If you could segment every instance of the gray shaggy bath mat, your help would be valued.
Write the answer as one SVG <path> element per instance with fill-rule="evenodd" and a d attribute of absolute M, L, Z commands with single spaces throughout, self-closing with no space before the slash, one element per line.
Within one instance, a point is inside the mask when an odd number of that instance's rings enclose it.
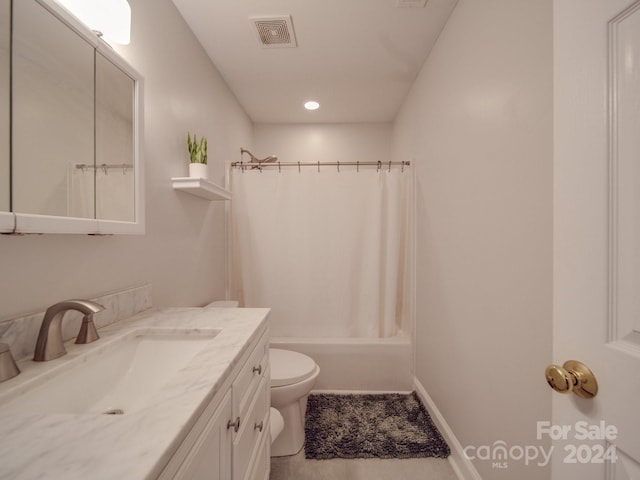
<path fill-rule="evenodd" d="M 353 458 L 376 458 L 449 457 L 450 449 L 436 428 L 415 392 L 408 394 L 313 394 L 309 395 L 305 426 L 306 443 L 305 448 L 306 459 Z"/>

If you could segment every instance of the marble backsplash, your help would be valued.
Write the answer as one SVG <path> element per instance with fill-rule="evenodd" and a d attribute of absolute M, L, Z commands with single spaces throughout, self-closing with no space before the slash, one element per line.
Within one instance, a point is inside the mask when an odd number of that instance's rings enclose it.
<path fill-rule="evenodd" d="M 104 306 L 105 310 L 94 315 L 94 321 L 98 329 L 130 317 L 152 307 L 151 292 L 151 285 L 147 284 L 107 294 L 90 299 Z M 15 359 L 19 360 L 33 355 L 36 342 L 45 311 L 6 320 L 0 323 L 0 343 L 8 344 Z M 64 342 L 76 337 L 80 328 L 82 317 L 80 312 L 70 311 L 65 314 L 62 324 L 62 331 Z"/>

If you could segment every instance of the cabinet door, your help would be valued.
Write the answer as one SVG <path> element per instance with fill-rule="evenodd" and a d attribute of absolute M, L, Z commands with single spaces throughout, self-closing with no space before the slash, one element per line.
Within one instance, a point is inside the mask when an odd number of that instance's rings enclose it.
<path fill-rule="evenodd" d="M 201 480 L 229 480 L 231 476 L 231 433 L 233 429 L 228 429 L 227 424 L 231 417 L 231 394 L 228 392 L 207 425 L 175 477 L 176 479 Z"/>
<path fill-rule="evenodd" d="M 265 445 L 261 443 L 262 438 L 266 436 L 270 436 L 269 425 L 269 384 L 267 380 L 269 372 L 267 368 L 267 378 L 262 378 L 257 389 L 250 407 L 244 417 L 241 417 L 241 427 L 238 433 L 234 436 L 233 445 L 233 466 L 234 480 L 248 480 L 247 472 L 251 471 L 252 461 L 260 455 L 259 447 Z"/>
<path fill-rule="evenodd" d="M 250 465 L 250 471 L 247 475 L 246 480 L 268 480 L 270 475 L 270 443 L 271 441 L 270 434 L 263 435 L 259 441 L 260 443 Z M 270 420 L 269 413 L 266 413 L 264 419 L 265 431 L 270 432 Z"/>

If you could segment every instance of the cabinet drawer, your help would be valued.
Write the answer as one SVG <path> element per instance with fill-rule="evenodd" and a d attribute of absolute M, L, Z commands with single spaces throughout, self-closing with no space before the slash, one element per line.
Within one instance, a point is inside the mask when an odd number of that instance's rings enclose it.
<path fill-rule="evenodd" d="M 267 371 L 269 366 L 268 343 L 268 335 L 264 334 L 261 338 L 247 361 L 242 368 L 233 384 L 233 404 L 235 416 L 244 417 L 256 391 L 261 380 L 270 378 Z"/>
<path fill-rule="evenodd" d="M 254 455 L 256 448 L 263 437 L 269 437 L 269 384 L 267 378 L 262 379 L 245 418 L 241 417 L 241 426 L 233 442 L 233 474 L 235 479 L 242 479 L 244 478 L 252 456 Z"/>

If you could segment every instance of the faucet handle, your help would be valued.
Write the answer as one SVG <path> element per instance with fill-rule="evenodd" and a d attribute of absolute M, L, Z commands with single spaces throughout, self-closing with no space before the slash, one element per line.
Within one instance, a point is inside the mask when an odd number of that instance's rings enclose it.
<path fill-rule="evenodd" d="M 93 313 L 89 313 L 84 316 L 82 322 L 81 327 L 76 339 L 75 344 L 87 344 L 95 341 L 100 338 L 93 320 Z"/>
<path fill-rule="evenodd" d="M 20 373 L 12 354 L 11 353 L 9 345 L 5 343 L 0 343 L 0 382 L 7 380 L 16 376 Z"/>

